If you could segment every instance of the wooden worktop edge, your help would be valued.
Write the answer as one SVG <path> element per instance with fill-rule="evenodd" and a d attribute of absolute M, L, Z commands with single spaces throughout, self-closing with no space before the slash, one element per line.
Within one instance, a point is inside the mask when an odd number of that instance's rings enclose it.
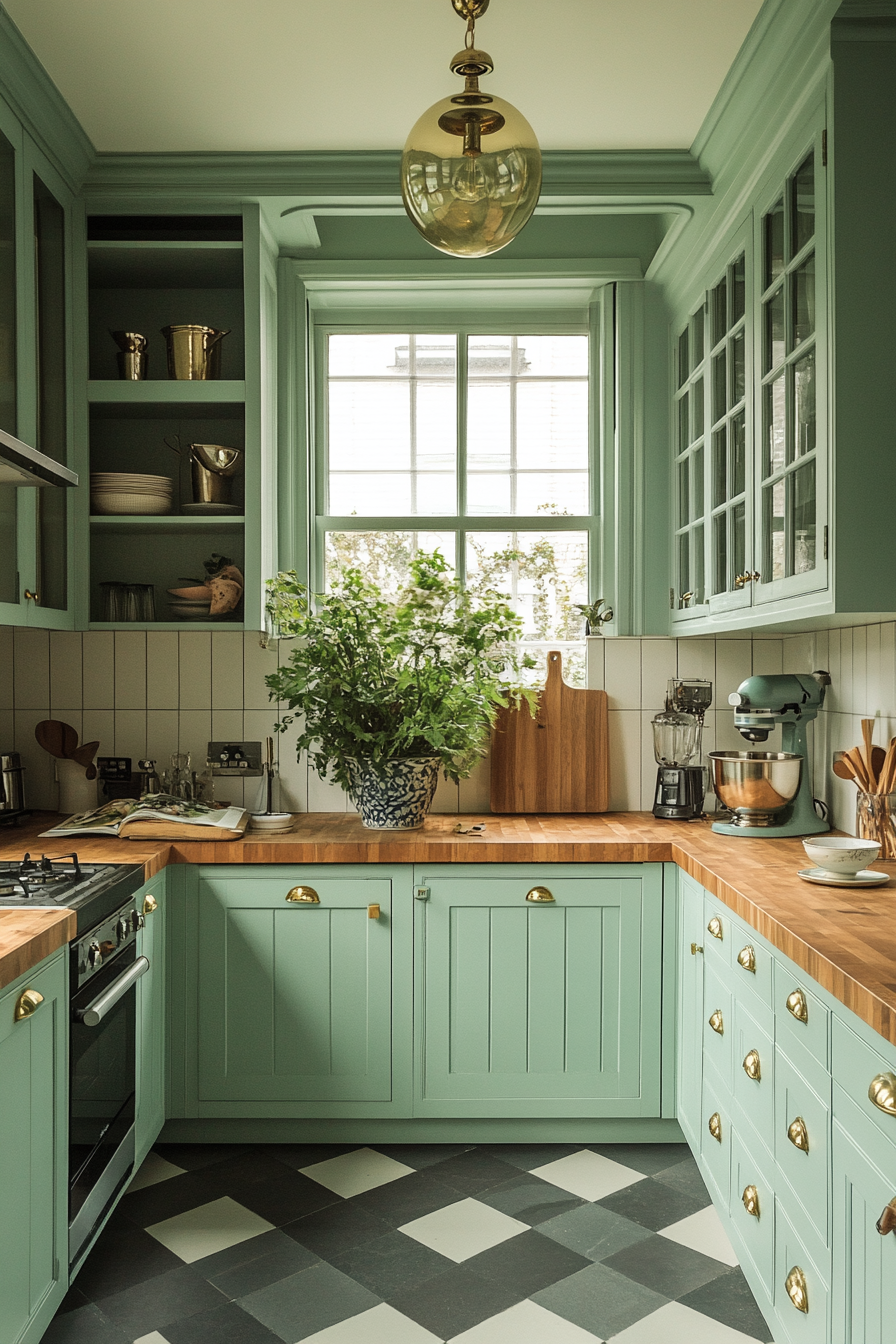
<path fill-rule="evenodd" d="M 0 990 L 4 988 L 32 970 L 42 961 L 66 945 L 75 936 L 77 920 L 74 912 L 67 909 L 20 910 L 11 909 L 0 911 Z"/>

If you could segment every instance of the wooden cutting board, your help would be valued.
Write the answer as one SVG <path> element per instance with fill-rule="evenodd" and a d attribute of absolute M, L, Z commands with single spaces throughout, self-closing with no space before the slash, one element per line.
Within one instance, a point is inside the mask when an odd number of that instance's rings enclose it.
<path fill-rule="evenodd" d="M 609 810 L 608 748 L 608 698 L 605 691 L 574 689 L 562 680 L 562 654 L 554 650 L 548 654 L 548 676 L 539 698 L 538 716 L 533 720 L 525 704 L 520 710 L 500 710 L 492 737 L 490 783 L 490 802 L 493 813 L 595 813 Z"/>

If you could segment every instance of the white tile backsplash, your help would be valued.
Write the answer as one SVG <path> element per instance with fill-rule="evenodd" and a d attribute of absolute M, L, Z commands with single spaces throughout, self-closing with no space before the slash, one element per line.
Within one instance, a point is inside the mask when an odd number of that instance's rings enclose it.
<path fill-rule="evenodd" d="M 641 648 L 643 641 L 639 639 L 618 638 L 612 639 L 607 638 L 604 650 L 605 662 L 605 688 L 608 694 L 610 711 L 640 710 L 641 706 Z"/>

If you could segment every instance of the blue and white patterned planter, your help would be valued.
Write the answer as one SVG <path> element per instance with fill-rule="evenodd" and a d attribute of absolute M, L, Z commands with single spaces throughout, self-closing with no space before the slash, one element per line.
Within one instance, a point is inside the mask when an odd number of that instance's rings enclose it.
<path fill-rule="evenodd" d="M 422 827 L 432 803 L 437 783 L 439 764 L 438 758 L 412 757 L 390 759 L 374 762 L 367 760 L 350 759 L 346 761 L 352 782 L 351 793 L 365 827 L 373 829 L 417 829 Z"/>

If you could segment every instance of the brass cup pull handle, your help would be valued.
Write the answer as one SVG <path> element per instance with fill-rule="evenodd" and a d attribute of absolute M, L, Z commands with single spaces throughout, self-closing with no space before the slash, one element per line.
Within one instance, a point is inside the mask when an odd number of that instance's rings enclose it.
<path fill-rule="evenodd" d="M 794 1266 L 787 1275 L 785 1282 L 785 1288 L 791 1302 L 796 1309 L 806 1315 L 809 1311 L 809 1303 L 807 1283 L 804 1271 L 800 1267 Z"/>
<path fill-rule="evenodd" d="M 793 1017 L 804 1024 L 808 1022 L 808 1005 L 804 992 L 800 989 L 796 989 L 786 998 L 786 1007 Z"/>
<path fill-rule="evenodd" d="M 319 904 L 320 900 L 319 896 L 315 889 L 306 885 L 298 885 L 290 890 L 287 894 L 285 898 L 287 902 L 303 904 Z"/>
<path fill-rule="evenodd" d="M 787 1132 L 787 1136 L 789 1140 L 797 1149 L 808 1154 L 810 1149 L 808 1131 L 804 1120 L 801 1116 L 797 1116 L 788 1127 Z"/>
<path fill-rule="evenodd" d="M 744 1058 L 742 1067 L 749 1078 L 754 1081 L 761 1081 L 761 1066 L 759 1052 L 752 1048 Z"/>
<path fill-rule="evenodd" d="M 884 1209 L 876 1224 L 876 1229 L 880 1235 L 885 1236 L 896 1229 L 896 1198 L 894 1198 Z"/>
<path fill-rule="evenodd" d="M 711 1135 L 718 1143 L 722 1144 L 722 1124 L 720 1115 L 717 1111 L 709 1119 L 708 1124 L 708 1128 Z"/>
<path fill-rule="evenodd" d="M 142 910 L 144 915 L 149 915 L 155 912 L 158 908 L 158 901 L 149 893 L 144 900 Z"/>
<path fill-rule="evenodd" d="M 381 908 L 379 904 L 373 903 L 375 904 L 369 904 L 367 908 L 368 918 L 372 920 L 379 920 L 381 913 Z"/>
<path fill-rule="evenodd" d="M 868 1098 L 877 1108 L 889 1115 L 896 1116 L 896 1075 L 890 1072 L 885 1072 L 875 1076 L 869 1087 Z"/>
<path fill-rule="evenodd" d="M 31 989 L 26 989 L 19 997 L 16 1003 L 14 1011 L 14 1021 L 20 1021 L 32 1015 L 44 1000 L 43 996 L 38 991 Z"/>
<path fill-rule="evenodd" d="M 756 965 L 755 952 L 753 947 L 749 945 L 740 950 L 737 956 L 737 963 L 745 970 L 754 974 L 756 973 Z"/>
<path fill-rule="evenodd" d="M 534 886 L 527 894 L 525 898 L 527 902 L 534 903 L 555 903 L 555 898 L 549 889 L 543 886 Z"/>
<path fill-rule="evenodd" d="M 742 1201 L 745 1209 L 748 1214 L 758 1219 L 760 1216 L 760 1208 L 758 1191 L 756 1185 L 749 1185 L 745 1187 L 742 1196 Z"/>
<path fill-rule="evenodd" d="M 25 588 L 23 594 L 26 600 L 32 600 L 38 603 L 39 599 L 39 594 L 35 591 Z"/>
<path fill-rule="evenodd" d="M 723 940 L 723 930 L 721 920 L 717 917 L 712 917 L 707 926 L 707 931 L 715 938 L 719 940 Z"/>
<path fill-rule="evenodd" d="M 708 1019 L 708 1024 L 714 1032 L 720 1035 L 724 1035 L 723 1013 L 719 1010 L 715 1010 Z"/>

